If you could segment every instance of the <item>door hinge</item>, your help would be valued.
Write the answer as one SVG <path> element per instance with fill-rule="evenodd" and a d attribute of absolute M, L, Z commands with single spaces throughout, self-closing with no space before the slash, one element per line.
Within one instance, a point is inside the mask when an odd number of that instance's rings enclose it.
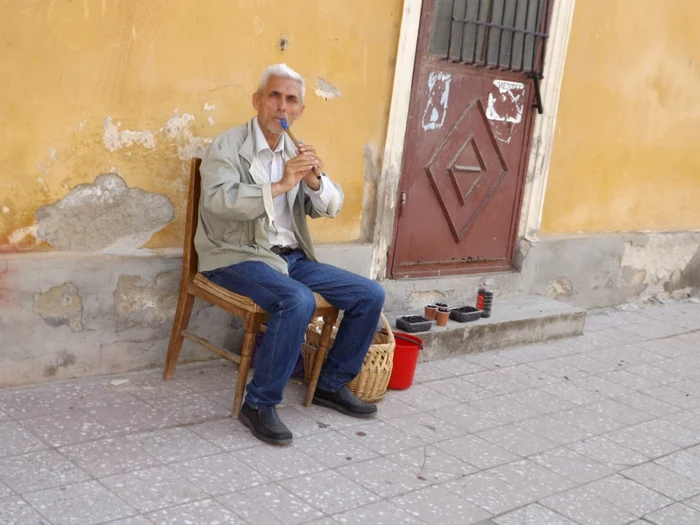
<path fill-rule="evenodd" d="M 406 197 L 406 192 L 402 192 L 401 197 L 399 212 L 399 216 L 402 216 L 403 214 L 404 208 L 406 204 L 406 200 L 407 196 Z"/>
<path fill-rule="evenodd" d="M 531 107 L 536 108 L 539 114 L 543 114 L 544 109 L 543 104 L 540 86 L 540 78 L 539 74 L 535 72 L 532 72 L 526 75 L 534 81 L 534 86 L 536 101 Z"/>

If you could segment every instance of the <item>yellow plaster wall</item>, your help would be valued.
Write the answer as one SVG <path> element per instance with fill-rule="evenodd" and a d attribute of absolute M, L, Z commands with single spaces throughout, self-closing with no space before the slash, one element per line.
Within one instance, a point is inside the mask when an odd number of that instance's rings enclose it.
<path fill-rule="evenodd" d="M 302 1 L 260 0 L 25 0 L 0 4 L 0 251 L 51 249 L 37 244 L 31 232 L 36 208 L 62 198 L 74 185 L 93 182 L 97 175 L 117 170 L 129 185 L 168 195 L 175 204 L 177 219 L 154 236 L 147 248 L 181 247 L 188 161 L 181 159 L 207 139 L 254 116 L 250 101 L 261 71 L 269 64 L 285 61 L 307 79 L 306 115 L 295 125 L 295 135 L 318 147 L 328 172 L 343 185 L 347 201 L 342 214 L 331 223 L 311 221 L 316 241 L 336 242 L 357 240 L 360 233 L 364 179 L 363 151 L 366 144 L 384 145 L 402 1 L 398 0 L 306 0 Z M 126 145 L 128 136 L 121 135 L 121 148 L 110 151 L 105 142 L 105 121 L 124 131 L 151 132 L 156 146 Z M 315 94 L 316 78 L 323 77 L 340 91 L 341 97 L 326 101 Z M 184 124 L 182 131 L 168 138 L 167 122 Z M 280 38 L 288 39 L 288 49 L 280 51 Z M 217 108 L 205 112 L 205 104 Z"/>
<path fill-rule="evenodd" d="M 543 233 L 654 230 L 666 231 L 700 229 L 700 3 L 693 0 L 662 2 L 655 0 L 629 0 L 601 1 L 577 1 L 566 64 L 542 225 Z"/>

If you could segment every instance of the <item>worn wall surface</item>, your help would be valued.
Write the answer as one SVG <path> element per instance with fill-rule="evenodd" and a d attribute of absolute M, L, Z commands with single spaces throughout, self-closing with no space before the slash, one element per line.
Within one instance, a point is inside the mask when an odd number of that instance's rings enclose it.
<path fill-rule="evenodd" d="M 358 1 L 352 10 L 343 0 L 284 2 L 280 0 L 114 0 L 30 1 L 0 2 L 0 182 L 0 251 L 70 250 L 130 253 L 144 246 L 153 249 L 181 246 L 188 160 L 203 149 L 214 135 L 253 117 L 250 99 L 262 70 L 269 64 L 286 61 L 307 79 L 307 108 L 295 134 L 319 149 L 328 172 L 344 186 L 346 206 L 331 228 L 322 221 L 313 221 L 312 230 L 317 241 L 340 242 L 361 239 L 364 207 L 372 214 L 376 165 L 366 167 L 367 152 L 383 148 L 402 1 Z M 131 211 L 138 212 L 137 221 L 118 221 L 112 230 L 113 219 Z M 91 222 L 105 207 L 109 213 L 94 229 Z"/>
<path fill-rule="evenodd" d="M 700 3 L 689 0 L 679 0 L 671 4 L 650 0 L 618 0 L 614 2 L 577 1 L 563 82 L 557 126 L 543 216 L 542 233 L 552 233 L 651 230 L 664 231 L 700 229 L 700 96 Z"/>

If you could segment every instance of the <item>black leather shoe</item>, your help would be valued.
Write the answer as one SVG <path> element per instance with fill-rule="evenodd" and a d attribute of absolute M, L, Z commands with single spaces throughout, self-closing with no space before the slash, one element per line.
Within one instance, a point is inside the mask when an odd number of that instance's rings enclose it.
<path fill-rule="evenodd" d="M 377 412 L 377 408 L 375 404 L 365 403 L 352 394 L 346 386 L 343 386 L 338 392 L 330 392 L 317 389 L 313 398 L 313 404 L 332 408 L 342 413 L 353 417 L 362 418 L 371 418 L 375 416 Z"/>
<path fill-rule="evenodd" d="M 274 445 L 288 445 L 292 443 L 292 434 L 286 426 L 281 422 L 274 406 L 266 407 L 261 407 L 257 410 L 254 410 L 244 403 L 239 413 L 238 419 L 248 428 L 249 428 L 254 436 L 263 442 Z"/>

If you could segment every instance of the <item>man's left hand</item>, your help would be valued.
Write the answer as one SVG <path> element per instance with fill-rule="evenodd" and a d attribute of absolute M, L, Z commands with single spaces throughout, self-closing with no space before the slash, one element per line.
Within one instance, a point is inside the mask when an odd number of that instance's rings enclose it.
<path fill-rule="evenodd" d="M 318 156 L 314 147 L 313 146 L 304 144 L 298 146 L 299 155 L 304 155 L 313 157 L 316 162 L 316 168 L 319 174 L 322 172 L 323 166 L 323 161 Z M 309 188 L 314 191 L 319 191 L 321 183 L 312 170 L 310 170 L 302 179 Z"/>

